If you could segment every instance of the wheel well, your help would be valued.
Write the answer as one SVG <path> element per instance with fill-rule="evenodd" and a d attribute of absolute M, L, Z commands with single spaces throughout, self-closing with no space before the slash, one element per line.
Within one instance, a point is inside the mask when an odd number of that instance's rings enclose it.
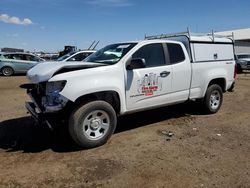
<path fill-rule="evenodd" d="M 96 100 L 102 100 L 108 102 L 114 109 L 119 115 L 120 111 L 120 98 L 118 93 L 114 91 L 101 91 L 103 92 L 98 92 L 85 95 L 78 98 L 75 102 L 75 104 L 79 105 L 80 104 L 91 101 Z"/>
<path fill-rule="evenodd" d="M 218 79 L 214 79 L 210 81 L 208 86 L 215 84 L 219 85 L 224 93 L 226 90 L 226 82 L 224 78 L 216 78 Z"/>

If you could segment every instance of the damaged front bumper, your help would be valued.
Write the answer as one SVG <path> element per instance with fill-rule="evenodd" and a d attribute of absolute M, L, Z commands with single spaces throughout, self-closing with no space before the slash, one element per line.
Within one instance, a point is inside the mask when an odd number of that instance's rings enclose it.
<path fill-rule="evenodd" d="M 52 131 L 53 129 L 53 127 L 51 123 L 49 122 L 53 119 L 56 119 L 57 114 L 55 114 L 49 113 L 51 114 L 41 112 L 39 109 L 39 105 L 38 107 L 34 102 L 25 102 L 25 106 L 28 112 L 29 113 L 30 113 L 32 117 L 38 125 L 39 124 L 46 124 Z"/>
<path fill-rule="evenodd" d="M 39 122 L 42 120 L 41 115 L 41 113 L 37 113 L 35 104 L 31 102 L 25 102 L 25 106 L 27 110 L 36 121 Z"/>
<path fill-rule="evenodd" d="M 50 123 L 51 122 L 58 122 L 57 118 L 58 119 L 61 120 L 63 116 L 62 115 L 63 110 L 64 112 L 64 107 L 65 107 L 68 101 L 67 99 L 58 95 L 60 97 L 58 101 L 60 101 L 60 103 L 59 104 L 53 103 L 52 105 L 45 102 L 49 101 L 47 100 L 46 91 L 42 85 L 29 84 L 25 84 L 19 87 L 26 89 L 27 89 L 27 93 L 29 96 L 31 100 L 30 102 L 25 102 L 25 106 L 28 112 L 38 124 L 47 124 L 51 129 L 52 127 Z"/>
<path fill-rule="evenodd" d="M 36 103 L 31 102 L 27 102 L 26 101 L 25 106 L 27 110 L 31 115 L 36 122 L 36 123 L 41 124 L 45 123 L 50 129 L 53 129 L 52 125 L 50 124 L 45 115 L 41 112 L 37 112 L 38 107 L 34 104 Z"/>

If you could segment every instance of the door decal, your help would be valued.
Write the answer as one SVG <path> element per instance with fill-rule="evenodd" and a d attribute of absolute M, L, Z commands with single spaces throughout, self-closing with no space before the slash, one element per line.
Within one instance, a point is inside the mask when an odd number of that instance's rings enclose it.
<path fill-rule="evenodd" d="M 148 73 L 150 74 L 145 74 L 143 78 L 142 79 L 137 81 L 138 88 L 138 92 L 139 94 L 143 94 L 145 96 L 152 96 L 157 91 L 161 91 L 162 89 L 162 82 L 161 77 L 153 73 Z"/>

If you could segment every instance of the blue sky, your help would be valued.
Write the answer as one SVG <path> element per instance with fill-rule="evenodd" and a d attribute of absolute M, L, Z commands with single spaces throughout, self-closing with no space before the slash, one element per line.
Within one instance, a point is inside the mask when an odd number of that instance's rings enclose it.
<path fill-rule="evenodd" d="M 43 50 L 51 52 L 63 49 L 64 45 L 76 45 L 81 49 L 86 48 L 95 40 L 100 40 L 99 48 L 109 43 L 132 40 L 143 39 L 145 34 L 159 34 L 163 33 L 184 31 L 188 27 L 194 32 L 210 32 L 211 30 L 220 31 L 250 27 L 250 0 L 205 0 L 194 0 L 186 1 L 176 0 L 172 1 L 164 0 L 0 0 L 0 48 L 5 47 L 12 47 L 23 48 L 27 50 Z"/>

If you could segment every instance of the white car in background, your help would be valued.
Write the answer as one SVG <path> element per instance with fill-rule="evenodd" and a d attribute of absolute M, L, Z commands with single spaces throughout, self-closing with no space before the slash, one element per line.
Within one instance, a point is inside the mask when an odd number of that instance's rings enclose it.
<path fill-rule="evenodd" d="M 71 52 L 69 53 L 64 55 L 64 56 L 58 58 L 57 61 L 63 61 L 61 62 L 72 61 L 81 61 L 83 60 L 90 55 L 95 52 L 97 51 L 95 50 L 81 50 L 83 51 Z"/>

